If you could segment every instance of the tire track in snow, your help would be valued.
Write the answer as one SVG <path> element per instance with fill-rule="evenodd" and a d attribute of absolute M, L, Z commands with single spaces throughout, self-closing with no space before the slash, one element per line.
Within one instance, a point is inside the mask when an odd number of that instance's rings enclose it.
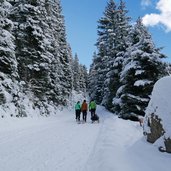
<path fill-rule="evenodd" d="M 84 171 L 113 171 L 129 170 L 129 167 L 131 167 L 127 161 L 128 154 L 126 154 L 127 152 L 128 146 L 130 146 L 135 143 L 136 139 L 131 134 L 126 132 L 125 130 L 127 130 L 127 126 L 129 127 L 128 121 L 123 120 L 119 119 L 115 116 L 109 113 L 105 112 L 108 115 L 103 118 L 104 119 L 103 124 L 101 128 L 100 133 L 97 140 L 96 145 L 89 158 L 85 167 Z M 119 164 L 121 163 L 125 163 L 123 165 Z M 138 130 L 138 134 L 140 133 Z"/>

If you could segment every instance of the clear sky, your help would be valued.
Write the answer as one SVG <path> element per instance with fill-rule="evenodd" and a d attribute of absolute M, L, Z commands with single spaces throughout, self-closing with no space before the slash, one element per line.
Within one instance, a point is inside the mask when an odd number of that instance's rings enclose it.
<path fill-rule="evenodd" d="M 89 69 L 89 67 L 92 62 L 92 56 L 94 51 L 96 51 L 96 47 L 95 45 L 97 38 L 97 29 L 98 21 L 103 15 L 108 0 L 61 0 L 62 10 L 63 8 L 63 14 L 65 18 L 66 34 L 67 32 L 67 39 L 71 46 L 72 50 L 73 56 L 77 53 L 80 63 L 86 65 Z M 136 21 L 138 17 L 143 17 L 143 21 L 145 25 L 149 28 L 149 32 L 151 33 L 153 40 L 157 47 L 165 47 L 161 52 L 168 56 L 168 61 L 171 61 L 171 0 L 123 0 L 126 2 L 126 6 L 128 11 L 128 16 L 132 17 L 132 22 Z M 119 3 L 119 0 L 115 0 L 116 3 Z"/>

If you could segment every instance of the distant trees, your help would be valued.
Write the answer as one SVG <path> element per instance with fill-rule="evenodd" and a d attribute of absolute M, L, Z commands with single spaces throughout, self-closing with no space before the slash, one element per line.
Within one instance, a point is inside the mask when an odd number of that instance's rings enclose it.
<path fill-rule="evenodd" d="M 103 62 L 103 60 L 100 56 L 95 53 L 94 54 L 93 58 L 93 62 L 90 66 L 88 82 L 88 91 L 91 99 L 95 99 L 98 104 L 100 104 L 102 102 L 103 96 L 103 85 L 105 76 L 104 74 L 104 70 L 102 70 L 106 67 L 105 66 Z"/>
<path fill-rule="evenodd" d="M 83 65 L 79 64 L 79 61 L 78 56 L 76 53 L 72 63 L 73 77 L 73 89 L 79 92 L 80 91 L 84 92 L 85 93 L 87 91 L 88 77 L 87 69 L 85 65 Z"/>
<path fill-rule="evenodd" d="M 64 105 L 71 94 L 72 90 L 82 91 L 85 92 L 87 84 L 87 72 L 85 66 L 80 65 L 78 60 L 78 68 L 72 67 L 77 62 L 72 57 L 71 49 L 66 39 L 66 34 L 64 22 L 64 17 L 61 13 L 62 9 L 59 0 L 52 1 L 48 0 L 38 1 L 40 0 L 24 0 L 20 1 L 12 0 L 1 0 L 0 7 L 0 31 L 0 57 L 1 65 L 0 63 L 1 87 L 0 95 L 1 99 L 1 103 L 6 103 L 5 97 L 6 95 L 5 90 L 13 97 L 17 96 L 20 101 L 18 94 L 23 94 L 22 100 L 20 102 L 27 98 L 27 103 L 30 99 L 34 106 L 40 109 L 40 114 L 49 114 L 48 107 L 49 104 L 53 106 Z M 14 96 L 14 86 L 18 87 L 17 94 Z M 5 78 L 12 80 L 5 83 Z M 23 116 L 21 109 L 18 116 Z M 76 81 L 75 75 L 79 75 Z M 26 106 L 22 107 L 24 112 Z"/>
<path fill-rule="evenodd" d="M 98 29 L 97 50 L 97 55 L 94 55 L 93 62 L 90 67 L 89 86 L 89 92 L 90 96 L 96 100 L 100 104 L 104 105 L 108 109 L 116 113 L 122 117 L 128 117 L 131 115 L 143 115 L 149 101 L 153 85 L 159 78 L 166 74 L 165 66 L 161 59 L 161 58 L 166 57 L 160 52 L 160 48 L 156 48 L 152 40 L 151 36 L 143 25 L 140 18 L 137 21 L 136 25 L 134 27 L 129 23 L 131 18 L 127 16 L 127 12 L 125 3 L 121 0 L 118 6 L 113 0 L 109 0 L 105 9 L 104 15 L 99 21 Z"/>

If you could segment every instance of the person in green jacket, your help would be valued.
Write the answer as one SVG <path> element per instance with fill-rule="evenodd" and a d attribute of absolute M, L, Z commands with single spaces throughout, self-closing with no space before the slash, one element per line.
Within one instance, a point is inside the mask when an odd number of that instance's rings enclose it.
<path fill-rule="evenodd" d="M 81 110 L 81 105 L 79 100 L 75 105 L 75 111 L 76 117 L 76 121 L 80 122 L 80 118 Z"/>
<path fill-rule="evenodd" d="M 89 111 L 91 112 L 91 116 L 92 118 L 95 114 L 96 110 L 96 104 L 94 100 L 91 100 L 89 104 Z"/>

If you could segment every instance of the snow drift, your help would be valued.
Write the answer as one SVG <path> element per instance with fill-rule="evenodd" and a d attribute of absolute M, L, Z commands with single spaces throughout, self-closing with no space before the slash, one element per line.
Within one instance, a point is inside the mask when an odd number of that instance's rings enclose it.
<path fill-rule="evenodd" d="M 144 125 L 144 132 L 146 136 L 147 140 L 149 142 L 157 144 L 158 145 L 160 150 L 165 151 L 171 153 L 171 87 L 171 76 L 167 76 L 162 78 L 158 81 L 156 83 L 153 90 L 151 99 L 148 105 L 146 112 L 145 120 Z"/>

